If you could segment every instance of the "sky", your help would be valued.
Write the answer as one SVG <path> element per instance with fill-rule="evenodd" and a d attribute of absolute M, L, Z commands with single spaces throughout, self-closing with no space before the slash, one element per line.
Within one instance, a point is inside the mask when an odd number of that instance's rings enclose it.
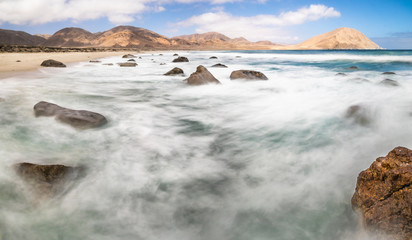
<path fill-rule="evenodd" d="M 298 43 L 320 34 L 342 27 L 350 27 L 360 31 L 383 48 L 394 49 L 412 49 L 412 0 L 261 0 L 0 0 L 0 28 L 23 31 L 33 34 L 52 34 L 65 27 L 79 27 L 92 32 L 101 32 L 119 25 L 129 25 L 148 29 L 168 37 L 188 34 L 210 32 L 219 32 L 232 38 L 243 37 L 251 41 L 269 40 L 275 43 L 288 44 Z"/>

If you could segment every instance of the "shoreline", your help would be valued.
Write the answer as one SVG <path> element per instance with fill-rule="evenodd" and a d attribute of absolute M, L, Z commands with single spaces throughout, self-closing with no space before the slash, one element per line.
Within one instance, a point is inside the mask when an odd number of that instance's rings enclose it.
<path fill-rule="evenodd" d="M 65 64 L 88 61 L 94 59 L 116 56 L 127 54 L 136 54 L 136 52 L 131 51 L 119 52 L 59 52 L 43 53 L 45 52 L 37 53 L 0 53 L 0 79 L 11 77 L 28 72 L 37 70 L 37 69 L 41 68 L 40 64 L 45 60 L 49 59 L 53 59 L 64 63 Z M 20 62 L 16 61 L 20 60 Z"/>

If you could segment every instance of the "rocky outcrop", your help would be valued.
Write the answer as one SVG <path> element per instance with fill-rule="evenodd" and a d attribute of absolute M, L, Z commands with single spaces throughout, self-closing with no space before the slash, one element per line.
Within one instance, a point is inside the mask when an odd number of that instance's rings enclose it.
<path fill-rule="evenodd" d="M 134 62 L 126 62 L 124 63 L 119 63 L 117 64 L 121 67 L 136 67 L 138 64 Z"/>
<path fill-rule="evenodd" d="M 43 61 L 41 64 L 41 66 L 46 67 L 66 67 L 66 65 L 61 62 L 51 59 L 50 59 Z"/>
<path fill-rule="evenodd" d="M 194 73 L 191 74 L 190 77 L 185 80 L 189 85 L 197 85 L 212 84 L 210 83 L 216 84 L 220 84 L 220 81 L 215 78 L 204 66 L 200 65 L 199 65 Z"/>
<path fill-rule="evenodd" d="M 227 68 L 227 66 L 223 64 L 219 63 L 214 65 L 211 67 L 218 68 Z"/>
<path fill-rule="evenodd" d="M 356 189 L 352 199 L 352 205 L 354 209 L 359 210 L 363 218 L 364 225 L 369 229 L 381 231 L 394 236 L 394 239 L 412 239 L 412 150 L 402 147 L 398 147 L 389 152 L 386 157 L 380 157 L 367 169 L 359 174 L 357 180 Z"/>
<path fill-rule="evenodd" d="M 177 58 L 172 61 L 173 62 L 189 62 L 188 58 L 180 56 L 180 57 Z"/>
<path fill-rule="evenodd" d="M 238 71 L 233 71 L 230 76 L 230 79 L 233 80 L 239 79 L 254 80 L 268 80 L 268 78 L 262 73 L 257 71 L 245 70 L 236 70 Z"/>
<path fill-rule="evenodd" d="M 107 123 L 106 118 L 102 115 L 98 113 L 82 110 L 75 110 L 64 108 L 52 103 L 41 101 L 34 106 L 34 112 L 36 117 L 43 116 L 55 116 L 56 119 L 62 122 L 70 125 L 76 128 L 84 129 L 88 128 L 92 128 L 101 126 Z"/>
<path fill-rule="evenodd" d="M 185 72 L 181 69 L 177 67 L 174 68 L 163 75 L 169 76 L 178 75 L 183 75 L 184 73 Z"/>
<path fill-rule="evenodd" d="M 14 165 L 16 172 L 21 178 L 27 182 L 31 189 L 43 197 L 51 197 L 59 193 L 63 192 L 66 188 L 69 181 L 78 178 L 84 174 L 84 168 L 78 167 L 73 167 L 61 165 L 42 165 L 23 162 Z"/>

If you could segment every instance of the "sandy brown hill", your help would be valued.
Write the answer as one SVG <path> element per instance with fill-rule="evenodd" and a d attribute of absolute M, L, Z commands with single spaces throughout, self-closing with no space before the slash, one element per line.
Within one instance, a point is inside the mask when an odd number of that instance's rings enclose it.
<path fill-rule="evenodd" d="M 90 46 L 95 38 L 94 34 L 85 30 L 81 28 L 77 28 L 72 27 L 68 28 L 65 28 L 58 31 L 50 37 L 43 44 L 44 46 L 61 47 L 77 47 Z"/>
<path fill-rule="evenodd" d="M 42 37 L 36 36 L 35 36 L 22 31 L 16 31 L 10 30 L 0 29 L 0 44 L 13 45 L 27 45 L 36 46 L 41 44 L 47 40 Z"/>
<path fill-rule="evenodd" d="M 359 31 L 351 28 L 343 27 L 334 30 L 314 37 L 299 44 L 290 46 L 285 46 L 281 48 L 283 49 L 338 49 L 380 49 L 380 47 Z"/>
<path fill-rule="evenodd" d="M 190 42 L 199 42 L 197 43 L 203 42 L 207 42 L 209 41 L 216 42 L 220 41 L 225 42 L 230 40 L 230 38 L 222 34 L 215 32 L 209 32 L 207 33 L 200 34 L 184 35 L 179 36 L 172 38 L 175 39 L 182 39 L 186 40 Z"/>

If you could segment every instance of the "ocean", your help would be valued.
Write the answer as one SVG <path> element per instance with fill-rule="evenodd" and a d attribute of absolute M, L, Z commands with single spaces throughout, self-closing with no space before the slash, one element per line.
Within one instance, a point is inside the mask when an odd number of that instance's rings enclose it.
<path fill-rule="evenodd" d="M 66 69 L 43 68 L 25 77 L 10 77 L 0 81 L 0 179 L 0 240 L 82 239 L 203 240 L 326 240 L 373 239 L 373 235 L 365 231 L 351 205 L 357 176 L 378 157 L 384 156 L 396 146 L 412 147 L 412 51 L 375 50 L 375 51 L 172 51 L 136 54 L 138 66 L 134 68 L 121 68 L 115 64 L 126 60 L 120 57 L 102 58 L 102 63 L 70 63 Z M 75 181 L 65 193 L 50 199 L 36 199 L 25 183 L 13 170 L 12 165 L 19 162 L 83 166 L 87 168 L 86 176 Z M 48 101 L 67 108 L 88 110 L 104 114 L 109 123 L 97 129 L 78 130 L 50 118 L 33 116 L 33 106 L 40 101 Z M 204 65 L 223 84 L 219 85 L 189 86 L 182 81 L 196 70 L 197 65 Z M 229 80 L 230 72 L 240 69 L 260 71 L 268 77 L 268 81 Z M 361 106 L 363 122 L 347 114 L 350 106 Z M 187 76 L 163 76 L 174 67 L 181 67 Z M 187 57 L 189 63 L 172 63 L 174 53 Z M 398 86 L 380 83 L 386 79 L 394 80 Z M 229 68 L 211 68 L 216 63 L 226 64 Z M 114 67 L 101 64 L 114 62 Z M 382 72 L 395 72 L 389 76 Z"/>

